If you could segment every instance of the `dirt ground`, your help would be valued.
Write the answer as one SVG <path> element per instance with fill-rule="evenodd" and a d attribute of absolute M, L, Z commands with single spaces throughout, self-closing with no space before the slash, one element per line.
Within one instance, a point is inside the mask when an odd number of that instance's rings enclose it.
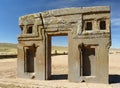
<path fill-rule="evenodd" d="M 16 58 L 12 59 L 14 58 L 4 59 L 0 59 L 0 88 L 120 88 L 120 54 L 110 54 L 109 57 L 109 73 L 110 83 L 108 84 L 103 84 L 87 83 L 78 83 L 68 82 L 68 80 L 67 79 L 51 80 L 45 81 L 35 80 L 31 80 L 27 79 L 17 78 L 17 60 Z M 53 56 L 52 59 L 52 74 L 57 75 L 61 74 L 61 78 L 62 76 L 63 75 L 68 74 L 68 56 L 66 55 L 62 55 L 58 56 Z"/>

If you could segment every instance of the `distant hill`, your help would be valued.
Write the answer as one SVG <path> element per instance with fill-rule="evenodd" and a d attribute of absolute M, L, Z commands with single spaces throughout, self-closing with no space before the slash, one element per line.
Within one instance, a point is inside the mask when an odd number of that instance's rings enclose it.
<path fill-rule="evenodd" d="M 68 53 L 68 47 L 60 46 L 52 46 L 52 54 L 57 53 L 55 52 L 60 53 Z"/>
<path fill-rule="evenodd" d="M 5 43 L 0 43 L 0 54 L 17 54 L 17 44 Z"/>
<path fill-rule="evenodd" d="M 13 48 L 17 48 L 17 44 L 7 43 L 0 43 L 0 47 Z"/>
<path fill-rule="evenodd" d="M 52 50 L 61 50 L 68 51 L 68 47 L 60 46 L 52 46 Z"/>
<path fill-rule="evenodd" d="M 110 48 L 110 50 L 114 50 L 114 51 L 118 50 L 119 52 L 120 48 Z"/>
<path fill-rule="evenodd" d="M 110 48 L 109 53 L 110 54 L 120 54 L 120 48 L 116 49 L 118 48 Z"/>
<path fill-rule="evenodd" d="M 0 43 L 0 54 L 5 54 L 8 53 L 6 54 L 11 53 L 17 53 L 17 44 L 7 43 Z M 56 51 L 59 53 L 68 52 L 68 48 L 63 46 L 52 46 L 52 52 L 54 53 Z"/>
<path fill-rule="evenodd" d="M 0 54 L 12 54 L 10 53 L 14 54 L 17 54 L 17 44 L 7 43 L 0 43 Z M 58 53 L 65 53 L 63 52 L 68 53 L 68 47 L 60 46 L 52 46 L 52 51 L 50 52 L 55 53 L 57 52 Z M 117 54 L 115 53 L 119 54 L 118 53 L 120 54 L 120 49 L 114 48 L 110 48 L 109 53 L 112 54 Z"/>

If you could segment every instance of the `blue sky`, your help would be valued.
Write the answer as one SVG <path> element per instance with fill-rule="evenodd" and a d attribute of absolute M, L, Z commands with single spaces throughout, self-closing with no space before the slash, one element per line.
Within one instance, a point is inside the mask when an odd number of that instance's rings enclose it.
<path fill-rule="evenodd" d="M 111 22 L 112 40 L 112 48 L 120 48 L 120 8 L 119 10 L 120 4 L 120 0 L 0 0 L 0 42 L 6 42 L 13 43 L 17 43 L 17 37 L 20 33 L 20 29 L 18 25 L 18 18 L 21 16 L 28 14 L 40 12 L 47 10 L 62 8 L 71 7 L 78 7 L 95 6 L 106 6 L 106 5 L 111 7 Z M 62 37 L 60 38 L 56 37 L 51 41 L 55 44 L 52 45 L 67 45 L 67 37 Z M 65 43 L 60 43 L 63 42 L 64 42 L 65 40 Z M 60 41 L 57 41 L 58 40 Z"/>

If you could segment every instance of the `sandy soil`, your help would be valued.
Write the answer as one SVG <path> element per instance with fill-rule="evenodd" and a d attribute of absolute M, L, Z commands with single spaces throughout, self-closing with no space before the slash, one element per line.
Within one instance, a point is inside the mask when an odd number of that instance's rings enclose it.
<path fill-rule="evenodd" d="M 62 55 L 58 56 L 53 56 L 52 59 L 52 74 L 56 75 L 55 74 L 57 75 L 58 74 L 68 74 L 68 56 L 66 55 Z"/>
<path fill-rule="evenodd" d="M 10 58 L 12 59 L 0 59 L 0 87 L 3 88 L 24 88 L 22 87 L 26 88 L 30 87 L 31 88 L 120 88 L 120 54 L 110 54 L 109 57 L 109 70 L 110 80 L 110 84 L 106 85 L 108 84 L 103 84 L 87 83 L 78 83 L 68 82 L 68 80 L 66 79 L 62 80 L 64 79 L 56 80 L 43 81 L 37 80 L 32 80 L 17 78 L 16 74 L 17 66 L 17 61 L 16 57 L 15 59 Z M 68 56 L 66 55 L 62 55 L 58 56 L 53 56 L 52 59 L 52 74 L 56 75 L 62 74 L 60 75 L 68 74 Z"/>
<path fill-rule="evenodd" d="M 0 59 L 0 78 L 16 78 L 16 75 L 17 63 L 16 64 L 17 60 L 15 57 L 15 59 L 9 58 L 11 59 Z"/>

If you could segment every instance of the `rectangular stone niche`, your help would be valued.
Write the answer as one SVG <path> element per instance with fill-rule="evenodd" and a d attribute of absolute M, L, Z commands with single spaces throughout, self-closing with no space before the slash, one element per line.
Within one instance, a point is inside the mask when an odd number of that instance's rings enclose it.
<path fill-rule="evenodd" d="M 80 76 L 95 76 L 96 68 L 96 51 L 95 53 L 96 49 L 94 46 L 88 45 L 87 46 L 83 46 L 82 49 L 81 53 L 82 52 L 81 56 L 82 54 L 81 58 L 80 62 L 81 61 L 80 69 L 81 73 L 80 71 Z"/>
<path fill-rule="evenodd" d="M 24 63 L 25 67 L 24 65 L 25 69 L 25 72 L 32 73 L 30 72 L 34 72 L 34 64 L 35 52 L 35 48 L 31 46 L 32 47 L 26 47 L 25 50 L 25 57 L 24 61 L 25 59 Z"/>

